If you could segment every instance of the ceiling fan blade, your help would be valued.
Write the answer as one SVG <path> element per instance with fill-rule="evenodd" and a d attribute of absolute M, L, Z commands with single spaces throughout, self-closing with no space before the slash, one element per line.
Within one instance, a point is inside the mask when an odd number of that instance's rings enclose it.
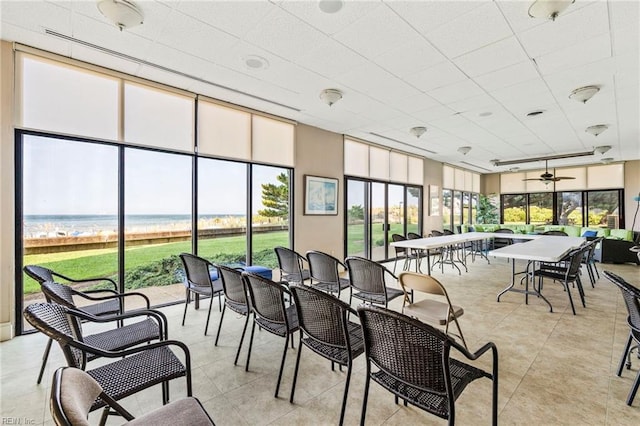
<path fill-rule="evenodd" d="M 524 181 L 544 181 L 544 179 L 538 178 L 530 178 L 526 179 L 521 179 Z"/>
<path fill-rule="evenodd" d="M 574 177 L 567 177 L 557 176 L 559 177 L 555 177 L 555 179 L 560 180 L 573 179 L 577 179 Z"/>

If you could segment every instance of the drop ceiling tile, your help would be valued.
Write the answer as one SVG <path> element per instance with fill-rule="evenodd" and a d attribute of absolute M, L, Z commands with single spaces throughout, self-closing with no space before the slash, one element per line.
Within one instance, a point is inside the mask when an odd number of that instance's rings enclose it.
<path fill-rule="evenodd" d="M 474 81 L 486 91 L 491 92 L 521 83 L 539 78 L 539 75 L 534 65 L 528 60 L 507 67 L 502 69 L 473 78 Z"/>
<path fill-rule="evenodd" d="M 70 56 L 71 52 L 71 43 L 64 40 L 47 35 L 40 31 L 34 31 L 8 23 L 3 23 L 0 26 L 0 38 L 5 41 L 15 41 L 30 46 L 35 46 L 42 49 L 65 56 Z"/>
<path fill-rule="evenodd" d="M 439 63 L 446 61 L 446 58 L 432 46 L 429 42 L 417 35 L 415 35 L 401 45 L 381 55 L 376 57 L 372 60 L 383 68 L 395 75 L 402 77 L 414 74 Z"/>
<path fill-rule="evenodd" d="M 71 57 L 74 59 L 101 66 L 110 69 L 118 70 L 131 75 L 136 75 L 140 67 L 138 62 L 131 61 L 106 54 L 97 50 L 89 48 L 79 44 L 71 44 Z"/>
<path fill-rule="evenodd" d="M 297 58 L 295 62 L 311 71 L 329 78 L 333 78 L 341 74 L 347 73 L 351 69 L 358 67 L 366 63 L 366 59 L 352 50 L 332 39 L 320 40 L 315 46 L 309 46 L 307 53 Z"/>
<path fill-rule="evenodd" d="M 440 103 L 431 97 L 423 93 L 419 93 L 405 98 L 402 98 L 391 101 L 388 102 L 388 105 L 401 111 L 407 113 L 411 113 L 419 111 L 440 105 Z"/>
<path fill-rule="evenodd" d="M 494 91 L 490 93 L 494 98 L 504 105 L 526 105 L 534 109 L 556 102 L 544 82 L 540 79 L 528 81 Z"/>
<path fill-rule="evenodd" d="M 167 46 L 156 44 L 148 50 L 146 61 L 184 73 L 193 75 L 200 78 L 205 78 L 205 71 L 209 63 L 203 59 Z"/>
<path fill-rule="evenodd" d="M 516 34 L 529 29 L 546 23 L 546 20 L 529 17 L 528 10 L 533 1 L 497 0 L 497 4 Z"/>
<path fill-rule="evenodd" d="M 484 93 L 480 94 L 480 95 L 469 97 L 459 101 L 448 103 L 447 106 L 456 111 L 462 113 L 474 112 L 476 115 L 482 112 L 489 112 L 498 107 L 497 102 L 490 96 Z"/>
<path fill-rule="evenodd" d="M 520 63 L 529 59 L 515 37 L 510 37 L 455 58 L 453 61 L 461 70 L 471 77 L 475 77 L 513 65 Z"/>
<path fill-rule="evenodd" d="M 0 21 L 4 23 L 9 23 L 15 26 L 42 33 L 44 28 L 48 28 L 67 35 L 71 34 L 71 19 L 72 13 L 70 9 L 61 6 L 53 3 L 46 2 L 2 1 L 0 4 Z"/>
<path fill-rule="evenodd" d="M 611 40 L 608 32 L 601 35 L 584 41 L 563 49 L 558 50 L 535 59 L 541 72 L 544 76 L 561 70 L 573 68 L 611 57 Z"/>
<path fill-rule="evenodd" d="M 550 21 L 517 35 L 529 56 L 535 58 L 554 51 L 560 50 L 609 31 L 607 3 L 603 2 L 595 2 L 588 6 L 560 17 L 555 21 Z"/>
<path fill-rule="evenodd" d="M 262 19 L 272 11 L 278 8 L 274 3 L 265 1 L 180 1 L 175 7 L 175 9 L 235 36 L 242 38 L 249 31 L 255 28 Z"/>
<path fill-rule="evenodd" d="M 634 27 L 630 27 L 613 32 L 612 36 L 613 42 L 613 50 L 615 55 L 634 55 L 637 57 L 640 50 L 640 32 L 638 26 Z"/>
<path fill-rule="evenodd" d="M 483 2 L 470 1 L 425 2 L 421 1 L 397 1 L 395 2 L 389 2 L 388 6 L 417 30 L 423 34 L 425 34 L 481 6 Z"/>
<path fill-rule="evenodd" d="M 320 10 L 316 1 L 306 1 L 293 0 L 280 2 L 281 7 L 290 13 L 326 34 L 331 35 L 336 33 L 352 24 L 366 14 L 381 6 L 383 3 L 367 1 L 349 1 L 343 2 L 343 7 L 338 13 L 332 14 L 325 13 Z"/>
<path fill-rule="evenodd" d="M 492 1 L 477 8 L 426 34 L 427 38 L 448 57 L 452 58 L 477 49 L 513 35 L 513 33 L 498 8 Z"/>
<path fill-rule="evenodd" d="M 436 120 L 446 117 L 454 115 L 455 111 L 445 106 L 437 106 L 432 108 L 428 108 L 424 110 L 413 113 L 412 116 L 423 122 L 430 123 Z"/>
<path fill-rule="evenodd" d="M 417 73 L 410 75 L 405 78 L 405 81 L 418 89 L 426 92 L 438 88 L 446 86 L 466 80 L 467 76 L 462 72 L 452 63 L 448 61 L 431 67 Z"/>
<path fill-rule="evenodd" d="M 640 13 L 640 3 L 637 1 L 614 1 L 608 2 L 608 6 L 611 16 L 611 26 L 617 30 L 628 29 L 634 29 L 637 31 L 639 23 Z"/>
<path fill-rule="evenodd" d="M 469 98 L 481 95 L 485 93 L 476 83 L 468 79 L 467 80 L 447 86 L 432 90 L 428 93 L 435 99 L 446 105 Z"/>
<path fill-rule="evenodd" d="M 410 27 L 390 9 L 385 4 L 384 7 L 378 7 L 367 13 L 360 19 L 337 33 L 333 36 L 336 40 L 344 44 L 367 58 L 373 58 L 391 50 L 403 44 L 405 40 L 415 35 L 415 31 Z"/>
<path fill-rule="evenodd" d="M 309 25 L 300 21 L 299 19 L 280 9 L 273 11 L 263 19 L 252 29 L 247 32 L 244 37 L 245 40 L 275 54 L 293 61 L 306 54 L 309 46 L 313 46 L 326 38 L 327 36 Z"/>
<path fill-rule="evenodd" d="M 366 93 L 372 98 L 384 101 L 390 101 L 405 98 L 417 94 L 416 89 L 410 86 L 403 81 L 372 63 L 365 63 L 364 65 L 353 69 L 347 73 L 336 77 L 335 80 L 347 86 Z"/>

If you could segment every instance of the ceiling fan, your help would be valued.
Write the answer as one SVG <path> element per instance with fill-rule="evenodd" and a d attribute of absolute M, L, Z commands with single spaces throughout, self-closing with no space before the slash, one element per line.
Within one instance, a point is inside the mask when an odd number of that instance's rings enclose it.
<path fill-rule="evenodd" d="M 556 182 L 561 180 L 570 179 L 575 179 L 575 177 L 559 176 L 555 176 L 548 171 L 548 162 L 549 161 L 545 160 L 545 173 L 541 174 L 539 178 L 533 178 L 523 179 L 523 181 L 541 181 L 547 183 L 552 182 Z"/>

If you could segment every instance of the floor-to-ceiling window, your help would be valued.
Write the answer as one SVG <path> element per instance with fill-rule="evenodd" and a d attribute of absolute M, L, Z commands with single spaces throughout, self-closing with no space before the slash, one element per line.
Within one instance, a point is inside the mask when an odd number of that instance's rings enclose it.
<path fill-rule="evenodd" d="M 544 225 L 553 223 L 553 193 L 533 193 L 528 195 L 528 223 L 535 225 Z"/>
<path fill-rule="evenodd" d="M 502 195 L 502 223 L 509 224 L 526 224 L 526 194 L 514 194 L 512 195 Z"/>
<path fill-rule="evenodd" d="M 422 199 L 421 188 L 417 187 L 406 187 L 406 204 L 407 202 L 406 211 L 407 216 L 406 219 L 406 231 L 407 233 L 411 232 L 420 234 L 421 232 L 420 226 L 421 208 L 421 201 Z"/>
<path fill-rule="evenodd" d="M 447 189 L 443 189 L 442 193 L 443 199 L 443 208 L 442 215 L 443 229 L 452 230 L 452 225 L 453 203 L 453 191 Z"/>
<path fill-rule="evenodd" d="M 559 192 L 557 195 L 557 208 L 556 212 L 557 218 L 557 223 L 560 225 L 570 225 L 583 226 L 583 192 Z"/>
<path fill-rule="evenodd" d="M 606 191 L 590 191 L 586 193 L 588 226 L 615 228 L 619 228 L 620 224 L 620 206 L 621 190 L 608 190 Z"/>

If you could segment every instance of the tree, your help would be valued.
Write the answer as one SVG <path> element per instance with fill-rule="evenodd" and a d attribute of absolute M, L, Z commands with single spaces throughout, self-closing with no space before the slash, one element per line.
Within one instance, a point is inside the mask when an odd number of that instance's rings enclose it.
<path fill-rule="evenodd" d="M 477 223 L 482 224 L 493 224 L 498 223 L 498 218 L 497 207 L 491 202 L 490 198 L 480 193 L 478 204 L 477 217 L 476 216 Z"/>
<path fill-rule="evenodd" d="M 273 183 L 262 184 L 262 203 L 266 209 L 258 210 L 258 214 L 265 217 L 270 217 L 287 218 L 289 214 L 289 177 L 287 173 L 283 172 L 276 177 L 276 178 L 280 184 L 271 184 Z"/>
<path fill-rule="evenodd" d="M 364 209 L 362 205 L 354 205 L 349 209 L 348 214 L 349 221 L 351 222 L 359 220 L 364 220 Z"/>

